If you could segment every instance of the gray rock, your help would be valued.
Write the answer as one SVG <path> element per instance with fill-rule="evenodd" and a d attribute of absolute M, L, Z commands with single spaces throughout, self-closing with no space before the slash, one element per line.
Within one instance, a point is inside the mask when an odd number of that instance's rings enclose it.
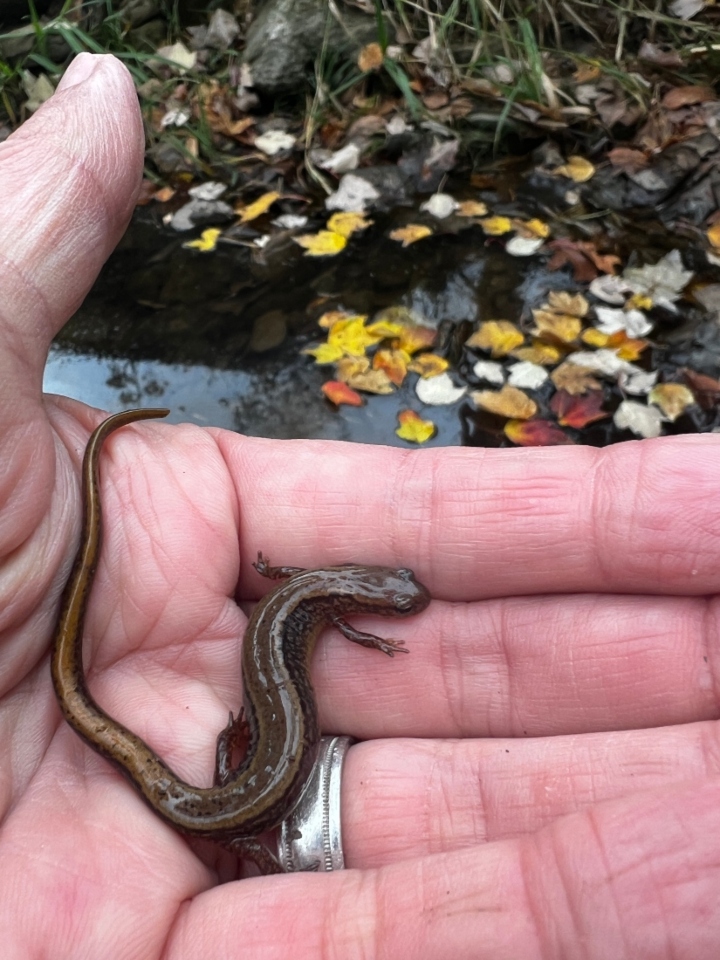
<path fill-rule="evenodd" d="M 254 89 L 270 95 L 302 87 L 305 81 L 307 67 L 320 52 L 327 36 L 328 52 L 331 56 L 345 53 L 351 56 L 367 43 L 378 39 L 374 17 L 343 7 L 341 24 L 330 11 L 326 0 L 264 0 L 249 30 L 243 60 L 251 69 Z"/>

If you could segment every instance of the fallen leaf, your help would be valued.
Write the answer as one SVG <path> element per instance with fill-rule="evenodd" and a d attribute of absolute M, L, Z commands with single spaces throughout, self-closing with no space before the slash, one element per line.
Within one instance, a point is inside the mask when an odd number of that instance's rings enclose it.
<path fill-rule="evenodd" d="M 634 293 L 648 296 L 653 304 L 677 312 L 675 301 L 680 298 L 685 287 L 693 277 L 693 272 L 684 268 L 679 250 L 675 249 L 655 263 L 639 268 L 626 268 L 622 277 Z"/>
<path fill-rule="evenodd" d="M 648 402 L 659 407 L 667 419 L 673 422 L 690 406 L 696 401 L 691 390 L 683 384 L 675 383 L 663 383 L 655 386 L 648 395 Z"/>
<path fill-rule="evenodd" d="M 513 227 L 511 219 L 503 216 L 493 216 L 478 221 L 485 233 L 494 236 L 498 236 L 512 231 Z"/>
<path fill-rule="evenodd" d="M 373 370 L 367 357 L 343 357 L 337 364 L 337 371 L 338 379 L 355 389 L 379 395 L 387 395 L 394 392 L 394 388 L 387 374 L 382 370 L 377 369 Z"/>
<path fill-rule="evenodd" d="M 549 376 L 558 389 L 572 395 L 582 395 L 601 388 L 601 383 L 595 378 L 593 370 L 566 361 L 555 369 Z"/>
<path fill-rule="evenodd" d="M 245 206 L 236 206 L 235 211 L 240 217 L 241 222 L 246 223 L 251 221 L 264 214 L 281 195 L 278 191 L 272 191 L 264 194 L 250 204 Z"/>
<path fill-rule="evenodd" d="M 492 413 L 513 419 L 526 420 L 534 416 L 537 411 L 537 404 L 521 390 L 516 387 L 505 384 L 500 391 L 478 391 L 471 393 L 471 398 L 477 406 Z"/>
<path fill-rule="evenodd" d="M 609 336 L 623 330 L 629 337 L 643 337 L 652 330 L 653 325 L 641 310 L 627 310 L 610 307 L 596 307 L 599 331 Z"/>
<path fill-rule="evenodd" d="M 331 328 L 328 335 L 328 344 L 340 348 L 344 354 L 358 357 L 362 357 L 368 348 L 378 343 L 381 338 L 369 330 L 364 324 L 364 319 L 361 315 L 336 321 Z"/>
<path fill-rule="evenodd" d="M 343 320 L 350 320 L 352 319 L 365 321 L 368 318 L 364 315 L 357 315 L 349 314 L 343 311 L 333 310 L 335 311 L 328 311 L 318 318 L 318 323 L 319 327 L 330 330 L 336 322 Z"/>
<path fill-rule="evenodd" d="M 290 150 L 295 146 L 295 137 L 285 131 L 277 130 L 272 130 L 255 137 L 254 145 L 257 149 L 269 156 L 274 156 L 282 152 Z"/>
<path fill-rule="evenodd" d="M 609 349 L 599 349 L 595 351 L 577 351 L 568 356 L 566 362 L 580 366 L 612 378 L 622 372 L 634 373 L 638 370 L 632 364 L 620 359 L 614 351 Z"/>
<path fill-rule="evenodd" d="M 524 335 L 512 322 L 505 320 L 493 320 L 483 322 L 475 333 L 466 341 L 465 345 L 472 348 L 479 348 L 491 352 L 491 356 L 497 358 L 508 354 L 525 341 Z"/>
<path fill-rule="evenodd" d="M 555 423 L 545 420 L 511 420 L 504 426 L 504 432 L 508 439 L 517 445 L 524 446 L 537 446 L 568 445 L 574 443 Z"/>
<path fill-rule="evenodd" d="M 421 402 L 430 405 L 449 405 L 460 399 L 467 391 L 467 387 L 457 387 L 447 373 L 443 373 L 428 379 L 419 379 L 416 385 L 416 393 Z"/>
<path fill-rule="evenodd" d="M 432 421 L 424 420 L 415 412 L 408 409 L 398 413 L 399 428 L 395 432 L 398 437 L 409 442 L 423 443 L 430 439 L 435 433 L 436 429 L 435 425 Z"/>
<path fill-rule="evenodd" d="M 459 203 L 458 208 L 456 212 L 458 216 L 465 217 L 485 217 L 488 211 L 486 204 L 477 201 L 467 200 Z"/>
<path fill-rule="evenodd" d="M 569 157 L 566 163 L 556 168 L 551 172 L 567 177 L 576 183 L 581 183 L 590 180 L 595 173 L 595 167 L 590 161 L 578 155 L 574 155 Z"/>
<path fill-rule="evenodd" d="M 637 435 L 646 438 L 652 438 L 659 437 L 662 431 L 663 418 L 661 413 L 656 407 L 649 407 L 634 401 L 624 400 L 614 414 L 613 420 L 618 429 L 628 429 Z"/>
<path fill-rule="evenodd" d="M 528 361 L 522 361 L 508 368 L 508 383 L 516 387 L 523 389 L 538 389 L 548 378 L 548 373 L 542 366 Z"/>
<path fill-rule="evenodd" d="M 531 256 L 538 252 L 544 243 L 544 239 L 537 237 L 531 237 L 515 236 L 508 241 L 505 248 L 507 253 L 513 256 Z"/>
<path fill-rule="evenodd" d="M 649 345 L 649 340 L 628 337 L 625 331 L 621 331 L 608 338 L 606 345 L 615 350 L 617 355 L 620 359 L 632 362 L 638 359 L 642 353 Z"/>
<path fill-rule="evenodd" d="M 582 332 L 581 339 L 585 344 L 598 348 L 602 348 L 607 346 L 611 338 L 609 334 L 603 333 L 594 327 L 590 327 Z"/>
<path fill-rule="evenodd" d="M 428 226 L 417 224 L 410 224 L 405 227 L 396 229 L 389 234 L 390 239 L 401 242 L 403 247 L 407 246 L 422 239 L 432 235 L 432 231 Z"/>
<path fill-rule="evenodd" d="M 552 366 L 559 362 L 562 355 L 561 351 L 556 345 L 545 343 L 541 340 L 535 339 L 530 346 L 522 347 L 512 351 L 511 355 L 519 360 L 541 365 Z"/>
<path fill-rule="evenodd" d="M 374 369 L 384 370 L 391 382 L 398 386 L 400 386 L 404 380 L 408 370 L 408 365 L 411 359 L 409 354 L 404 350 L 384 348 L 377 351 L 374 356 L 372 365 Z"/>
<path fill-rule="evenodd" d="M 580 293 L 572 294 L 566 291 L 558 291 L 552 290 L 548 292 L 548 305 L 555 313 L 562 314 L 567 314 L 579 318 L 583 318 L 587 315 L 589 308 L 588 300 Z"/>
<path fill-rule="evenodd" d="M 306 251 L 305 256 L 334 256 L 341 252 L 347 245 L 347 239 L 340 234 L 330 230 L 321 230 L 317 234 L 303 235 L 293 238 L 296 243 L 305 248 Z"/>
<path fill-rule="evenodd" d="M 568 264 L 572 265 L 574 279 L 581 283 L 588 283 L 596 278 L 599 272 L 612 273 L 621 262 L 619 257 L 611 254 L 600 254 L 590 241 L 575 241 L 568 238 L 559 238 L 548 243 L 548 247 L 555 252 L 548 264 L 549 270 L 557 270 Z"/>
<path fill-rule="evenodd" d="M 222 232 L 219 228 L 209 228 L 201 232 L 200 238 L 183 243 L 183 247 L 191 249 L 196 249 L 201 252 L 211 252 L 215 250 L 218 239 Z"/>
<path fill-rule="evenodd" d="M 688 368 L 683 368 L 682 373 L 688 384 L 693 391 L 697 402 L 704 410 L 710 410 L 716 405 L 720 396 L 720 381 L 711 377 Z"/>
<path fill-rule="evenodd" d="M 364 230 L 373 224 L 374 221 L 368 220 L 362 212 L 339 212 L 332 215 L 327 222 L 326 226 L 329 231 L 336 233 L 347 239 L 356 232 Z"/>
<path fill-rule="evenodd" d="M 558 314 L 547 310 L 533 309 L 532 313 L 537 327 L 532 331 L 534 335 L 553 339 L 565 344 L 574 343 L 582 331 L 582 321 L 577 317 L 565 314 Z"/>
<path fill-rule="evenodd" d="M 625 280 L 620 276 L 609 274 L 599 276 L 591 282 L 589 289 L 590 293 L 597 298 L 613 305 L 620 305 L 624 304 L 627 294 L 631 292 L 631 289 Z"/>
<path fill-rule="evenodd" d="M 429 200 L 420 205 L 420 210 L 428 213 L 437 219 L 444 219 L 454 213 L 458 207 L 458 203 L 451 195 L 444 193 L 436 193 L 431 196 Z"/>
<path fill-rule="evenodd" d="M 354 406 L 362 406 L 364 402 L 358 393 L 351 389 L 347 384 L 337 381 L 328 381 L 322 385 L 321 389 L 325 396 L 333 403 L 338 406 L 344 404 Z"/>
<path fill-rule="evenodd" d="M 550 228 L 548 224 L 536 218 L 526 221 L 517 218 L 513 220 L 513 225 L 520 235 L 528 238 L 532 237 L 546 239 L 550 234 Z"/>
<path fill-rule="evenodd" d="M 490 383 L 501 385 L 505 382 L 505 375 L 503 365 L 497 362 L 485 360 L 479 360 L 473 367 L 473 373 L 478 379 L 485 380 Z"/>
<path fill-rule="evenodd" d="M 437 336 L 437 330 L 432 328 L 416 324 L 407 324 L 403 325 L 399 336 L 393 343 L 394 347 L 401 349 L 412 355 L 420 350 L 427 349 L 435 343 Z"/>
<path fill-rule="evenodd" d="M 706 232 L 706 235 L 709 242 L 715 249 L 720 249 L 720 222 L 713 224 Z"/>
<path fill-rule="evenodd" d="M 343 351 L 341 347 L 325 343 L 316 347 L 304 349 L 302 352 L 313 357 L 318 365 L 324 365 L 336 362 L 343 356 Z"/>
<path fill-rule="evenodd" d="M 623 370 L 619 373 L 618 380 L 618 384 L 624 392 L 635 395 L 647 395 L 654 388 L 658 375 L 658 371 L 647 371 L 637 368 L 633 368 L 630 370 Z"/>
<path fill-rule="evenodd" d="M 606 418 L 611 414 L 601 409 L 604 398 L 602 390 L 592 390 L 581 396 L 576 395 L 564 390 L 560 390 L 550 399 L 550 407 L 557 417 L 561 425 L 581 429 L 590 423 Z"/>
<path fill-rule="evenodd" d="M 449 367 L 449 362 L 444 358 L 436 354 L 428 353 L 423 353 L 416 357 L 410 364 L 408 369 L 419 374 L 424 378 L 434 377 L 446 371 Z"/>
<path fill-rule="evenodd" d="M 696 85 L 690 85 L 673 88 L 666 93 L 661 102 L 661 106 L 667 110 L 676 110 L 686 106 L 697 104 L 718 99 L 712 87 Z"/>
<path fill-rule="evenodd" d="M 376 42 L 372 42 L 363 47 L 360 51 L 357 62 L 359 68 L 362 73 L 366 73 L 379 70 L 383 63 L 384 57 L 383 51 L 380 45 Z"/>

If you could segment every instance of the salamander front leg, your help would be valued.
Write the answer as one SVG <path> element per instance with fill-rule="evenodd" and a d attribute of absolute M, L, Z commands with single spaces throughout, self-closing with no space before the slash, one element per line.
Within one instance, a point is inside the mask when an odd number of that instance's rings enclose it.
<path fill-rule="evenodd" d="M 295 574 L 303 572 L 305 568 L 285 566 L 275 567 L 271 566 L 268 558 L 264 557 L 261 551 L 259 551 L 257 560 L 253 565 L 259 574 L 270 579 L 284 579 L 292 576 Z"/>
<path fill-rule="evenodd" d="M 367 647 L 377 649 L 392 657 L 396 653 L 409 653 L 408 649 L 404 646 L 404 641 L 399 641 L 381 638 L 371 634 L 359 631 L 354 628 L 341 617 L 336 617 L 332 621 L 337 628 L 347 639 L 351 641 Z"/>
<path fill-rule="evenodd" d="M 239 838 L 222 843 L 224 847 L 241 858 L 253 861 L 263 875 L 281 874 L 286 872 L 275 856 L 258 840 L 251 838 Z"/>

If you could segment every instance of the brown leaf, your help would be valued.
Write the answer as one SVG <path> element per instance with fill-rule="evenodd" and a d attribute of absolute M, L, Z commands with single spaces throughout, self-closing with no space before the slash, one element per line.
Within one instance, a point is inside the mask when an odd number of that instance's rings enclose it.
<path fill-rule="evenodd" d="M 384 57 L 382 49 L 378 43 L 374 42 L 368 44 L 360 50 L 358 58 L 358 66 L 362 73 L 379 70 L 383 63 Z"/>
<path fill-rule="evenodd" d="M 695 396 L 697 403 L 705 410 L 710 410 L 717 404 L 720 399 L 720 381 L 701 373 L 688 368 L 683 368 L 682 373 L 688 385 L 692 390 Z"/>
<path fill-rule="evenodd" d="M 551 379 L 557 388 L 572 395 L 582 395 L 591 390 L 598 390 L 602 384 L 593 376 L 593 371 L 571 362 L 564 362 L 550 374 Z"/>
<path fill-rule="evenodd" d="M 580 283 L 589 283 L 597 277 L 599 272 L 595 265 L 578 246 L 576 242 L 566 238 L 561 238 L 550 242 L 546 245 L 554 251 L 553 255 L 547 265 L 549 270 L 556 271 L 567 265 L 572 265 L 574 279 Z"/>
<path fill-rule="evenodd" d="M 616 147 L 607 154 L 607 156 L 613 166 L 625 173 L 630 174 L 636 173 L 640 170 L 646 168 L 649 164 L 648 158 L 642 151 L 626 147 Z"/>
<path fill-rule="evenodd" d="M 533 417 L 537 411 L 537 404 L 520 389 L 507 384 L 499 391 L 493 391 L 489 390 L 472 392 L 471 397 L 477 406 L 497 415 L 519 420 L 524 420 Z"/>
<path fill-rule="evenodd" d="M 672 69 L 682 67 L 683 65 L 683 60 L 679 53 L 673 49 L 666 49 L 661 45 L 643 39 L 638 54 L 639 59 L 664 67 Z"/>
<path fill-rule="evenodd" d="M 513 443 L 523 446 L 568 445 L 574 443 L 555 423 L 545 420 L 533 420 L 527 421 L 511 420 L 504 427 L 505 434 Z"/>
<path fill-rule="evenodd" d="M 687 106 L 717 99 L 714 91 L 711 87 L 698 85 L 675 87 L 666 93 L 661 102 L 661 106 L 668 110 L 675 110 Z"/>

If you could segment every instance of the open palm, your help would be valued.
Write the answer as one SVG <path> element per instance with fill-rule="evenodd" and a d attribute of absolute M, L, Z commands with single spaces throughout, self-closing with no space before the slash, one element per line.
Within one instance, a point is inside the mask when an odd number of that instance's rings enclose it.
<path fill-rule="evenodd" d="M 471 958 L 713 958 L 720 955 L 720 740 L 718 736 L 718 606 L 713 594 L 720 582 L 720 439 L 712 437 L 675 438 L 608 449 L 403 451 L 328 443 L 256 441 L 223 431 L 148 422 L 124 428 L 108 440 L 100 462 L 107 533 L 87 620 L 85 658 L 93 694 L 108 712 L 139 734 L 187 781 L 209 784 L 217 734 L 240 701 L 239 648 L 245 623 L 244 606 L 268 588 L 250 566 L 260 548 L 277 564 L 312 566 L 348 561 L 412 567 L 437 599 L 413 621 L 356 625 L 406 640 L 411 656 L 391 660 L 328 634 L 312 667 L 324 729 L 366 739 L 348 753 L 342 798 L 347 872 L 220 881 L 231 867 L 209 844 L 192 846 L 154 816 L 117 772 L 85 746 L 61 719 L 51 688 L 48 653 L 59 597 L 79 535 L 79 465 L 87 437 L 104 415 L 71 400 L 41 397 L 42 369 L 50 339 L 79 303 L 128 220 L 141 167 L 143 138 L 132 83 L 116 60 L 80 56 L 55 97 L 0 150 L 0 628 L 0 942 L 6 958 L 276 958 L 359 957 L 437 960 Z"/>

